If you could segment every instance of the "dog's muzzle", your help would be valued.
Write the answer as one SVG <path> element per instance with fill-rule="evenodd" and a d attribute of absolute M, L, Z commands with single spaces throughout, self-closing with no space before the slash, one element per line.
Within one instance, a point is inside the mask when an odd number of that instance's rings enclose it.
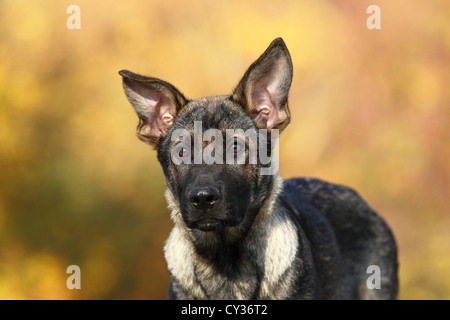
<path fill-rule="evenodd" d="M 214 187 L 194 187 L 189 191 L 188 196 L 189 203 L 196 209 L 205 211 L 208 209 L 212 209 L 220 198 L 220 193 L 218 189 Z"/>
<path fill-rule="evenodd" d="M 191 220 L 190 227 L 204 231 L 213 231 L 221 229 L 225 222 L 220 202 L 221 196 L 219 189 L 213 186 L 195 186 L 188 192 L 187 196 L 189 204 L 190 220 Z"/>
<path fill-rule="evenodd" d="M 202 181 L 203 183 L 192 185 L 190 187 L 185 194 L 185 203 L 187 204 L 185 208 L 185 221 L 189 228 L 196 229 L 203 231 L 216 231 L 221 229 L 225 226 L 234 225 L 233 217 L 227 213 L 224 202 L 224 195 L 217 184 L 211 182 L 211 180 L 206 183 Z"/>

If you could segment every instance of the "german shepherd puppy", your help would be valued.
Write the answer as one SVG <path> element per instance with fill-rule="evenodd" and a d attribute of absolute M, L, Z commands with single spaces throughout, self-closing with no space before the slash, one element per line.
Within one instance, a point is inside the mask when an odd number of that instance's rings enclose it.
<path fill-rule="evenodd" d="M 167 187 L 166 196 L 174 226 L 164 248 L 170 278 L 169 299 L 395 299 L 397 294 L 397 257 L 395 241 L 388 226 L 354 191 L 346 187 L 308 178 L 297 178 L 283 181 L 276 173 L 273 155 L 275 138 L 289 123 L 288 95 L 292 80 L 293 68 L 290 55 L 283 39 L 277 38 L 249 68 L 231 95 L 226 95 L 189 100 L 171 84 L 160 79 L 139 75 L 126 70 L 120 71 L 126 96 L 138 115 L 137 137 L 156 149 L 158 159 L 165 175 Z M 374 275 L 367 270 L 379 270 Z M 272 161 L 263 160 L 268 155 Z"/>

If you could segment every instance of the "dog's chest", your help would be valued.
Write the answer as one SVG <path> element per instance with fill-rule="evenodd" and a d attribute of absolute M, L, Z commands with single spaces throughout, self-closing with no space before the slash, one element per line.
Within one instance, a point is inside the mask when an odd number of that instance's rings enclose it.
<path fill-rule="evenodd" d="M 186 240 L 185 230 L 181 228 L 175 227 L 171 233 L 165 247 L 165 256 L 167 263 L 168 269 L 174 280 L 174 289 L 178 299 L 248 299 L 255 298 L 259 289 L 259 280 L 261 271 L 259 271 L 254 259 L 249 256 L 250 252 L 242 252 L 236 260 L 223 264 L 224 268 L 204 260 L 197 255 L 191 242 Z"/>
<path fill-rule="evenodd" d="M 175 291 L 179 299 L 283 299 L 290 295 L 295 271 L 293 264 L 298 249 L 298 241 L 295 228 L 290 220 L 275 216 L 267 221 L 266 227 L 258 226 L 258 235 L 251 235 L 251 240 L 243 247 L 239 256 L 226 270 L 222 270 L 213 264 L 199 258 L 194 249 L 192 242 L 188 241 L 185 229 L 177 227 L 173 229 L 165 247 L 165 257 L 168 265 L 168 269 L 175 281 Z"/>
<path fill-rule="evenodd" d="M 206 261 L 197 260 L 193 270 L 196 281 L 202 289 L 207 298 L 218 299 L 255 299 L 259 291 L 259 285 L 262 272 L 247 255 L 247 253 L 242 253 L 238 260 L 231 262 L 227 265 L 225 270 Z"/>

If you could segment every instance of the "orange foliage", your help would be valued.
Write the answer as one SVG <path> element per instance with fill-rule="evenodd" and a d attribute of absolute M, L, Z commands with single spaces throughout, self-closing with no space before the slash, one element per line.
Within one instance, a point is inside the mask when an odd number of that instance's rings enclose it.
<path fill-rule="evenodd" d="M 450 201 L 450 89 L 450 24 L 448 17 L 450 2 L 443 0 L 414 3 L 405 0 L 386 2 L 336 0 L 327 2 L 286 0 L 282 1 L 255 0 L 230 2 L 220 1 L 76 1 L 81 11 L 81 29 L 69 30 L 66 25 L 68 3 L 55 0 L 42 2 L 4 0 L 0 5 L 0 299 L 99 299 L 114 298 L 165 299 L 168 281 L 162 250 L 171 225 L 163 196 L 164 180 L 154 153 L 134 137 L 137 118 L 125 98 L 117 71 L 123 68 L 165 79 L 175 84 L 190 98 L 229 93 L 249 65 L 275 37 L 282 36 L 290 49 L 294 65 L 294 79 L 290 97 L 292 121 L 280 140 L 280 169 L 282 177 L 313 176 L 354 187 L 391 224 L 399 246 L 401 299 L 450 299 Z M 78 264 L 82 272 L 82 290 L 68 290 L 65 286 L 67 265 Z M 381 30 L 368 30 L 366 7 L 377 3 L 381 9 Z"/>

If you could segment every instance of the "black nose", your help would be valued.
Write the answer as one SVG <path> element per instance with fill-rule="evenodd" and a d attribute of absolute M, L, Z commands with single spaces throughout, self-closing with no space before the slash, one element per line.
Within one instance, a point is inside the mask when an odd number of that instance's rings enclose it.
<path fill-rule="evenodd" d="M 189 201 L 195 208 L 205 210 L 213 207 L 215 203 L 219 200 L 220 194 L 218 189 L 213 187 L 195 187 L 191 189 L 188 195 Z"/>

